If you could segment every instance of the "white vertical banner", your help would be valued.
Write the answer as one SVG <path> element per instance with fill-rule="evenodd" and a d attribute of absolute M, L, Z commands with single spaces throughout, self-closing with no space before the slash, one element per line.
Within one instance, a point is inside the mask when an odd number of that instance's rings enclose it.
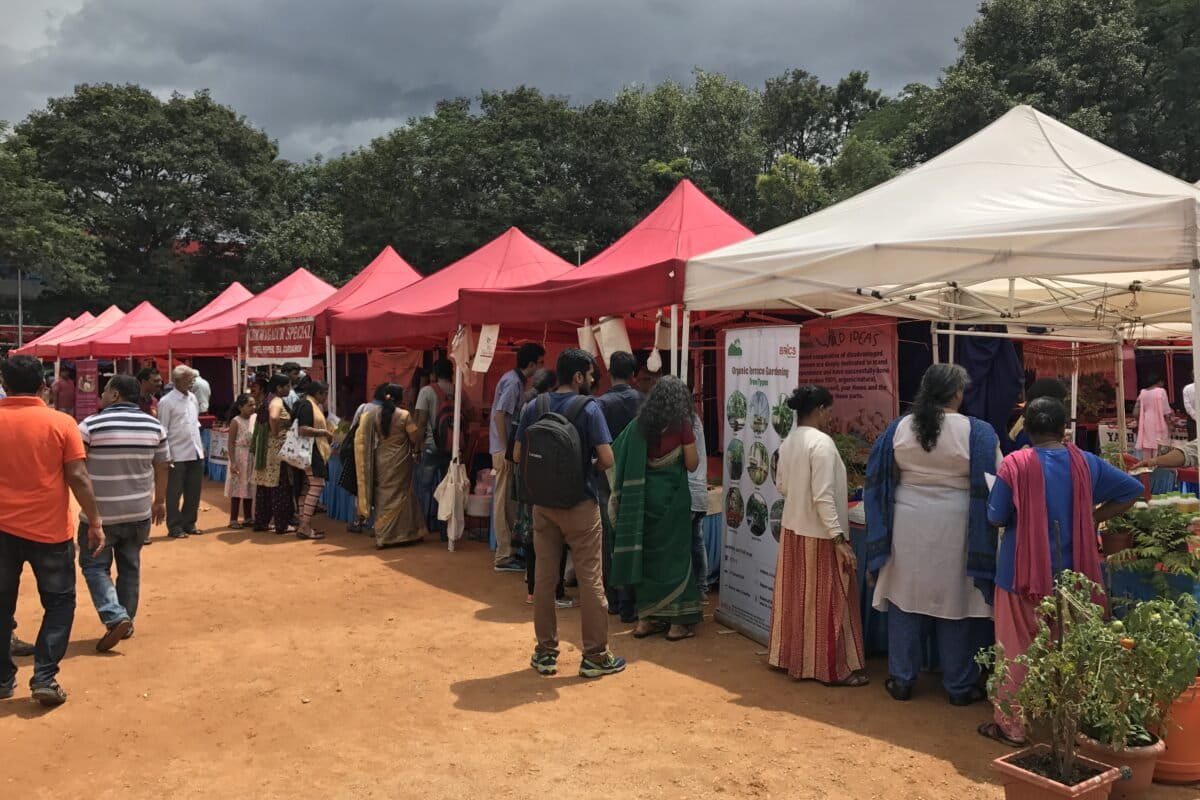
<path fill-rule="evenodd" d="M 765 644 L 769 636 L 774 583 L 783 506 L 783 500 L 774 483 L 780 445 L 794 426 L 794 414 L 786 403 L 798 382 L 800 326 L 773 326 L 727 330 L 724 384 L 724 533 L 717 621 Z"/>

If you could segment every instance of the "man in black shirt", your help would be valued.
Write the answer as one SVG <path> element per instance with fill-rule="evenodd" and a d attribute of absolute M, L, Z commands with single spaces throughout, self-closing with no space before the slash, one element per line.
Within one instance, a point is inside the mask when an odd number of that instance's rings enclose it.
<path fill-rule="evenodd" d="M 637 361 L 631 353 L 618 351 L 612 354 L 609 364 L 609 372 L 613 382 L 611 388 L 596 400 L 605 418 L 614 441 L 636 417 L 644 398 L 641 392 L 630 385 L 637 370 Z M 608 507 L 611 491 L 607 475 L 601 473 L 599 483 L 601 512 L 604 532 L 604 550 L 603 573 L 610 614 L 619 614 L 623 622 L 636 622 L 635 598 L 631 589 L 612 587 L 609 582 L 613 541 L 613 526 L 608 513 Z"/>

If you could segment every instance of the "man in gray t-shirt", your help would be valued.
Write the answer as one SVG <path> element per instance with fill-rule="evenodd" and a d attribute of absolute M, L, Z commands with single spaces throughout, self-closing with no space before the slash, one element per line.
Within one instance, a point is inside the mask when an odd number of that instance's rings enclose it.
<path fill-rule="evenodd" d="M 438 456 L 435 435 L 438 412 L 443 396 L 453 403 L 453 365 L 445 358 L 433 363 L 433 383 L 420 389 L 413 407 L 416 427 L 424 432 L 421 458 L 414 477 L 415 488 L 429 530 L 444 534 L 446 524 L 438 519 L 437 504 L 433 497 L 434 491 L 444 476 L 446 466 Z"/>

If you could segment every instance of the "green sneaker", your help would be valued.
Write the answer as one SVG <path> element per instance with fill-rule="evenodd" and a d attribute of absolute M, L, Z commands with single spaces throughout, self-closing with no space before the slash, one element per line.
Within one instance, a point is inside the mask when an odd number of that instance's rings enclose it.
<path fill-rule="evenodd" d="M 584 657 L 580 667 L 579 675 L 586 678 L 596 678 L 619 673 L 625 670 L 626 664 L 625 659 L 614 655 L 611 651 L 606 651 L 601 657 Z"/>
<path fill-rule="evenodd" d="M 531 659 L 531 665 L 540 675 L 553 675 L 557 674 L 557 656 L 550 653 L 541 653 L 535 652 Z"/>

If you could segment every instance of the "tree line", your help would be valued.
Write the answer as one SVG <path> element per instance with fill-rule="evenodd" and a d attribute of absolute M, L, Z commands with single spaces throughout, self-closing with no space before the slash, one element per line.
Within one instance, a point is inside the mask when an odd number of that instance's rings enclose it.
<path fill-rule="evenodd" d="M 686 176 L 756 232 L 772 228 L 854 195 L 944 151 L 1020 103 L 1028 103 L 1111 146 L 1187 181 L 1200 179 L 1200 5 L 1193 0 L 989 0 L 959 39 L 959 55 L 933 86 L 911 85 L 891 97 L 871 87 L 868 73 L 857 70 L 830 84 L 798 68 L 753 86 L 698 68 L 688 81 L 625 88 L 612 97 L 581 105 L 527 86 L 441 101 L 434 110 L 341 157 L 296 163 L 281 159 L 274 140 L 206 92 L 160 99 L 139 85 L 83 84 L 0 134 L 0 266 L 38 273 L 52 287 L 32 308 L 40 321 L 148 298 L 172 318 L 185 317 L 235 278 L 258 291 L 301 265 L 336 283 L 348 279 L 389 242 L 416 268 L 427 273 L 454 261 L 514 225 L 568 260 L 588 259 L 624 233 Z"/>

